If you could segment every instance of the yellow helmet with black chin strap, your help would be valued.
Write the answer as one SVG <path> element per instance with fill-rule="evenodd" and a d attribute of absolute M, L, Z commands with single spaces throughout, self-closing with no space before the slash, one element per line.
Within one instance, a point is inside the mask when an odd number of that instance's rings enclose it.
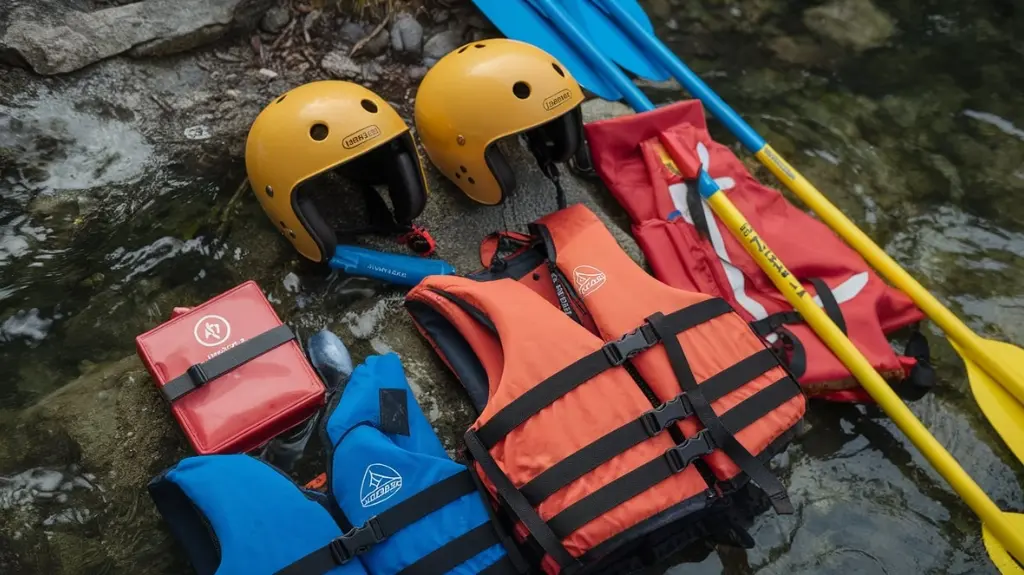
<path fill-rule="evenodd" d="M 427 186 L 418 154 L 408 126 L 391 106 L 377 94 L 357 84 L 341 81 L 317 81 L 299 86 L 278 97 L 260 113 L 250 128 L 246 144 L 245 159 L 248 178 L 261 205 L 274 224 L 304 257 L 317 262 L 327 262 L 334 253 L 339 233 L 401 233 L 410 231 L 412 221 L 424 210 L 427 194 Z M 371 221 L 368 226 L 350 230 L 336 230 L 325 221 L 311 198 L 303 191 L 302 184 L 333 170 L 338 170 L 363 188 Z M 375 184 L 387 186 L 392 206 L 391 211 L 374 189 Z"/>
<path fill-rule="evenodd" d="M 568 161 L 581 145 L 583 135 L 580 105 L 584 98 L 581 88 L 565 68 L 548 53 L 530 44 L 508 39 L 487 39 L 465 45 L 443 57 L 424 77 L 417 91 L 415 103 L 415 126 L 428 157 L 439 170 L 473 200 L 488 205 L 500 204 L 517 186 L 513 169 L 495 143 L 500 139 L 520 133 L 527 138 L 530 149 L 547 175 L 558 184 L 554 164 Z"/>

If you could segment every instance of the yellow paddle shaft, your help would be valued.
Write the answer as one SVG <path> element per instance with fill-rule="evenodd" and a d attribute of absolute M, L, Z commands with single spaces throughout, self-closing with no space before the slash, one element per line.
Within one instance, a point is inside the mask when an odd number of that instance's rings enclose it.
<path fill-rule="evenodd" d="M 1024 533 L 1016 532 L 1002 512 L 940 443 L 934 438 L 860 352 L 814 301 L 723 192 L 711 194 L 708 202 L 714 212 L 751 255 L 780 291 L 823 341 L 851 372 L 866 390 L 931 463 L 1004 546 L 1020 561 L 1024 561 Z"/>
<path fill-rule="evenodd" d="M 919 308 L 965 351 L 967 356 L 984 370 L 1019 401 L 1024 404 L 1024 366 L 1009 366 L 999 362 L 983 348 L 984 341 L 932 295 L 853 223 L 804 177 L 767 144 L 755 155 L 761 162 L 833 230 L 865 258 L 867 262 L 894 285 L 909 296 Z"/>

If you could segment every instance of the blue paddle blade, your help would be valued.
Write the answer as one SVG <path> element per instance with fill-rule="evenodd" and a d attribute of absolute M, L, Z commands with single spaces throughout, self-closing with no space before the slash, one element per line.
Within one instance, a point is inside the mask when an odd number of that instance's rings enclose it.
<path fill-rule="evenodd" d="M 580 85 L 601 98 L 612 101 L 620 99 L 622 95 L 603 78 L 601 74 L 590 66 L 585 59 L 558 31 L 544 15 L 527 0 L 473 0 L 476 6 L 506 37 L 534 45 L 550 54 L 566 68 Z"/>
<path fill-rule="evenodd" d="M 648 56 L 644 50 L 630 39 L 615 23 L 601 7 L 602 0 L 560 0 L 563 7 L 583 29 L 592 42 L 600 46 L 604 54 L 623 68 L 640 77 L 655 81 L 664 81 L 670 79 L 670 74 L 657 62 Z M 640 5 L 634 0 L 605 0 L 616 2 L 629 13 L 632 18 L 653 33 L 653 26 Z"/>

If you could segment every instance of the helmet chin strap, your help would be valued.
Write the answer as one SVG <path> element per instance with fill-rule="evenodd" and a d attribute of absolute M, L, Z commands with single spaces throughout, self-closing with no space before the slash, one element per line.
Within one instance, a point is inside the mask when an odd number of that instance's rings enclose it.
<path fill-rule="evenodd" d="M 552 159 L 548 151 L 548 143 L 541 135 L 531 131 L 526 134 L 527 143 L 541 170 L 544 174 L 554 185 L 556 192 L 556 199 L 559 211 L 567 207 L 565 192 L 560 182 L 560 174 L 556 164 Z"/>

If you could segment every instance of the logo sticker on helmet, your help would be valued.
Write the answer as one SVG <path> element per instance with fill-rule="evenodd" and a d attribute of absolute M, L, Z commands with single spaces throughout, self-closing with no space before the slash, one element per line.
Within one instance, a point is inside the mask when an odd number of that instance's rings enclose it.
<path fill-rule="evenodd" d="M 388 465 L 377 463 L 372 463 L 366 469 L 361 483 L 360 494 L 360 502 L 363 508 L 367 508 L 383 502 L 395 495 L 402 488 L 403 479 L 397 471 Z"/>
<path fill-rule="evenodd" d="M 359 146 L 380 136 L 381 131 L 377 125 L 370 125 L 347 136 L 343 139 L 342 144 L 345 149 L 350 149 Z"/>
<path fill-rule="evenodd" d="M 202 345 L 208 347 L 215 347 L 227 341 L 230 336 L 231 329 L 230 325 L 226 319 L 218 315 L 206 315 L 199 319 L 194 327 L 194 336 L 197 342 Z"/>
<path fill-rule="evenodd" d="M 550 111 L 571 100 L 572 99 L 572 95 L 569 89 L 564 89 L 550 96 L 543 101 L 543 106 L 546 111 Z"/>
<path fill-rule="evenodd" d="M 592 266 L 586 265 L 579 265 L 573 271 L 574 282 L 577 291 L 581 297 L 585 297 L 600 288 L 606 282 L 606 276 L 604 272 Z"/>

